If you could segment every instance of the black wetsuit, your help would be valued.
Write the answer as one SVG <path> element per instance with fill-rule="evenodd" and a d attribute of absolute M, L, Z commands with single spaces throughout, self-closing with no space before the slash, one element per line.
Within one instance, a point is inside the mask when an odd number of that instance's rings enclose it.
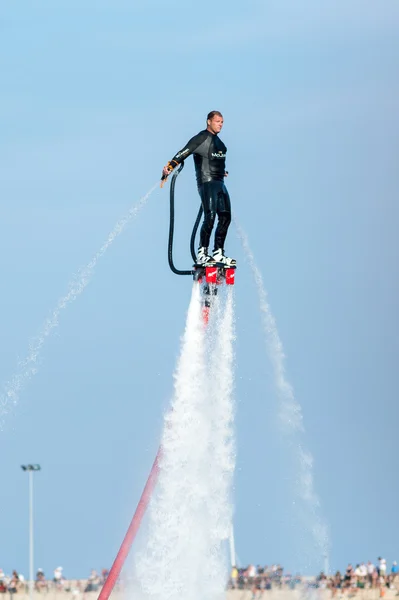
<path fill-rule="evenodd" d="M 172 158 L 172 164 L 182 162 L 193 153 L 196 173 L 197 184 L 204 212 L 204 220 L 200 234 L 200 246 L 208 248 L 216 216 L 218 214 L 218 223 L 215 234 L 214 250 L 223 249 L 226 236 L 231 220 L 231 208 L 229 195 L 224 183 L 225 171 L 225 161 L 227 148 L 217 135 L 205 129 L 189 140 L 185 147 Z"/>

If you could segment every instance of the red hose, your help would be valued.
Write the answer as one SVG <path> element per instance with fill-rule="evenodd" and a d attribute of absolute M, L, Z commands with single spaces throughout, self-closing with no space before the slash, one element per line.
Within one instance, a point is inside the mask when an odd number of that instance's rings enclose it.
<path fill-rule="evenodd" d="M 123 541 L 97 600 L 108 600 L 109 597 L 117 581 L 119 576 L 137 533 L 145 513 L 151 497 L 152 492 L 156 484 L 159 471 L 159 462 L 161 454 L 161 446 L 158 451 L 149 476 L 133 517 Z"/>

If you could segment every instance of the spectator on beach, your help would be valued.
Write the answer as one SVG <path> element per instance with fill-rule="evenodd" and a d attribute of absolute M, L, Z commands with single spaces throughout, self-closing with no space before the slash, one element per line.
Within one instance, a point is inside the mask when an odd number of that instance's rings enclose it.
<path fill-rule="evenodd" d="M 354 572 L 356 585 L 357 588 L 364 588 L 366 584 L 367 569 L 366 568 L 364 564 L 364 563 L 360 564 L 357 564 Z"/>
<path fill-rule="evenodd" d="M 340 571 L 337 571 L 331 580 L 331 586 L 332 594 L 333 598 L 336 595 L 337 591 L 341 589 L 342 587 L 342 581 L 343 579 L 341 575 Z"/>
<path fill-rule="evenodd" d="M 48 590 L 48 584 L 45 578 L 45 575 L 43 569 L 39 568 L 36 574 L 35 588 L 39 593 L 43 590 L 49 591 Z"/>
<path fill-rule="evenodd" d="M 346 569 L 344 580 L 345 584 L 345 587 L 350 587 L 351 582 L 353 574 L 353 568 L 351 564 L 348 564 L 347 568 Z"/>
<path fill-rule="evenodd" d="M 98 575 L 96 570 L 92 569 L 85 589 L 84 592 L 98 591 L 98 589 L 100 585 L 100 578 Z"/>
<path fill-rule="evenodd" d="M 5 579 L 5 574 L 2 568 L 0 568 L 0 594 L 5 594 L 7 591 L 7 585 Z"/>
<path fill-rule="evenodd" d="M 396 584 L 398 579 L 398 566 L 396 561 L 393 561 L 391 569 L 390 580 L 391 586 L 392 588 L 396 588 Z M 398 596 L 399 594 L 399 590 L 397 594 Z"/>
<path fill-rule="evenodd" d="M 55 585 L 56 589 L 61 590 L 63 587 L 65 579 L 64 580 L 63 573 L 63 568 L 61 567 L 57 567 L 54 571 L 53 577 L 53 581 Z"/>
<path fill-rule="evenodd" d="M 253 580 L 255 578 L 256 574 L 256 570 L 254 565 L 250 564 L 248 567 L 247 572 L 247 576 L 249 580 Z"/>
<path fill-rule="evenodd" d="M 378 560 L 379 562 L 378 573 L 380 577 L 385 577 L 386 573 L 387 566 L 386 563 L 386 559 L 379 557 Z"/>
<path fill-rule="evenodd" d="M 238 576 L 238 570 L 236 566 L 233 566 L 231 572 L 231 583 L 232 589 L 236 589 L 237 588 Z"/>
<path fill-rule="evenodd" d="M 109 573 L 109 569 L 103 568 L 101 574 L 101 583 L 103 586 L 108 577 Z"/>
<path fill-rule="evenodd" d="M 321 572 L 317 578 L 316 580 L 319 589 L 326 589 L 327 587 L 327 577 L 324 572 Z"/>
<path fill-rule="evenodd" d="M 279 563 L 277 566 L 276 564 L 275 576 L 275 580 L 277 584 L 281 587 L 282 586 L 284 569 L 283 568 Z"/>
<path fill-rule="evenodd" d="M 367 564 L 366 569 L 367 567 L 367 578 L 370 586 L 372 586 L 373 578 L 373 574 L 375 570 L 375 567 L 373 563 L 370 562 L 372 561 L 368 561 Z"/>
<path fill-rule="evenodd" d="M 18 592 L 19 582 L 19 580 L 18 573 L 14 570 L 11 578 L 8 585 L 8 591 L 10 595 L 10 598 L 12 598 L 14 594 Z"/>
<path fill-rule="evenodd" d="M 367 568 L 364 562 L 363 561 L 360 565 L 361 578 L 362 577 L 366 582 L 367 576 Z"/>

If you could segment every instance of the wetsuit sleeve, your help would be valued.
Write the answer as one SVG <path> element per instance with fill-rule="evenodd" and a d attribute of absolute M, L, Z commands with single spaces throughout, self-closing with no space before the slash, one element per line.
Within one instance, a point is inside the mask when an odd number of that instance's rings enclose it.
<path fill-rule="evenodd" d="M 172 158 L 170 162 L 173 168 L 182 162 L 194 152 L 203 142 L 207 136 L 207 132 L 203 131 L 198 134 L 190 139 L 184 148 L 181 150 Z"/>

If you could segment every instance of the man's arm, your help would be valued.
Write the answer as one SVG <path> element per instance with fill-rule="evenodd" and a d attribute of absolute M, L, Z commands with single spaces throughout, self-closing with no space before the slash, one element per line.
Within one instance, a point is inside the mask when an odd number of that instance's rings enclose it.
<path fill-rule="evenodd" d="M 207 137 L 207 133 L 208 132 L 204 131 L 191 138 L 183 149 L 176 153 L 176 154 L 167 164 L 163 169 L 163 173 L 162 180 L 166 179 L 171 172 L 197 149 Z"/>

